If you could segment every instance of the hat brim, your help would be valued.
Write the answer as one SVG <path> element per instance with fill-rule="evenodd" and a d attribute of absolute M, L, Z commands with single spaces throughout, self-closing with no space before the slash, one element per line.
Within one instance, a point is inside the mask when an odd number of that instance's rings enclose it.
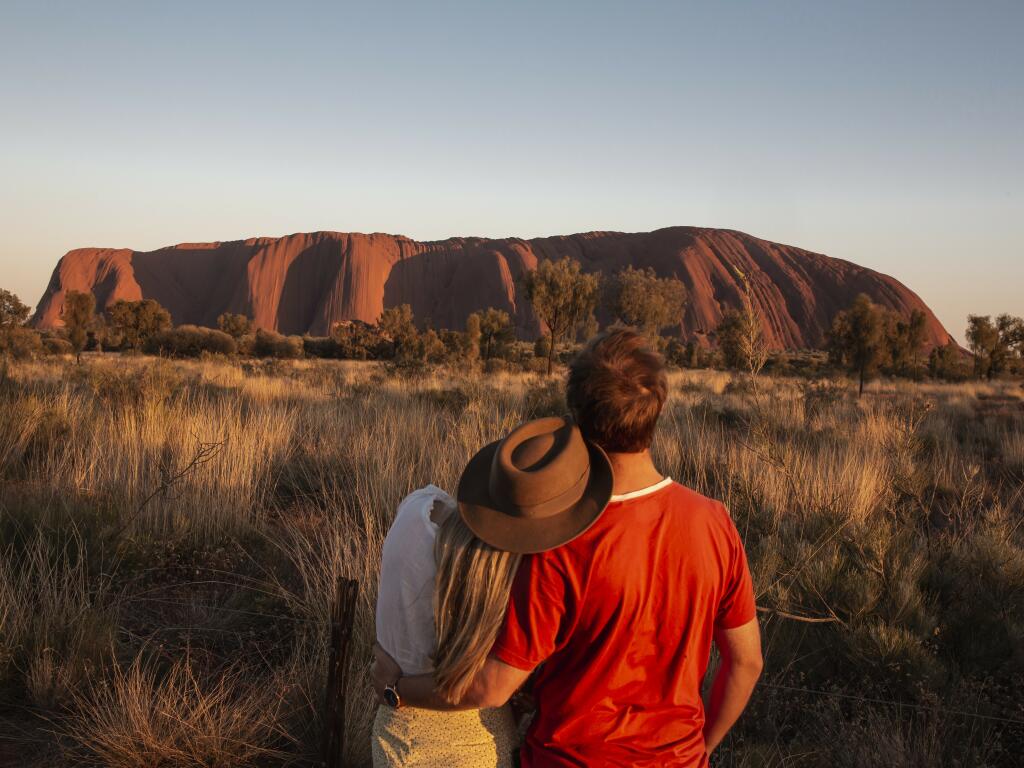
<path fill-rule="evenodd" d="M 590 458 L 590 474 L 587 485 L 580 500 L 562 512 L 541 518 L 520 517 L 501 511 L 502 502 L 492 498 L 489 489 L 489 478 L 493 457 L 501 441 L 485 445 L 468 463 L 461 476 L 457 493 L 459 512 L 464 522 L 478 538 L 497 549 L 516 553 L 529 554 L 547 551 L 567 543 L 587 530 L 600 517 L 611 497 L 613 476 L 610 462 L 603 450 L 590 442 L 586 443 Z"/>

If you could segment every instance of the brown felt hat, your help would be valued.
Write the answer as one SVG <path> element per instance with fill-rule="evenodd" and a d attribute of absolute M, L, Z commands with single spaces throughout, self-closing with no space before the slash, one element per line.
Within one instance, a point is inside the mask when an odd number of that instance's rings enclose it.
<path fill-rule="evenodd" d="M 503 439 L 485 446 L 469 461 L 460 479 L 457 495 L 461 517 L 476 536 L 497 549 L 519 553 L 535 553 L 549 550 L 566 543 L 582 533 L 596 521 L 607 505 L 612 492 L 612 470 L 608 458 L 599 447 L 584 440 L 578 428 L 566 419 L 555 417 L 525 422 Z"/>

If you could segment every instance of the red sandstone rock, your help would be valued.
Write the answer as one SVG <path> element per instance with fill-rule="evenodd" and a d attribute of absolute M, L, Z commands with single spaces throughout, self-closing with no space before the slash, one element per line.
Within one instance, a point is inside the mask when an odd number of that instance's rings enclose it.
<path fill-rule="evenodd" d="M 535 336 L 540 328 L 518 284 L 520 276 L 542 259 L 568 255 L 580 261 L 586 271 L 599 270 L 609 275 L 629 264 L 682 279 L 690 295 L 682 322 L 683 337 L 700 339 L 714 330 L 726 309 L 739 305 L 741 274 L 750 282 L 754 304 L 764 319 L 766 335 L 773 348 L 820 348 L 835 312 L 847 307 L 859 292 L 904 315 L 918 308 L 927 314 L 927 345 L 945 344 L 951 336 L 917 295 L 893 278 L 848 262 L 730 230 L 672 227 L 648 233 L 597 232 L 533 239 L 454 238 L 436 242 L 417 242 L 401 236 L 323 232 L 219 243 L 177 245 L 150 252 L 94 248 L 72 250 L 61 259 L 36 310 L 35 323 L 42 328 L 58 326 L 66 290 L 92 290 L 100 308 L 120 299 L 154 298 L 171 312 L 174 322 L 213 326 L 223 311 L 250 315 L 256 326 L 281 332 L 325 335 L 336 321 L 351 319 L 374 322 L 384 308 L 408 302 L 418 320 L 440 328 L 462 328 L 469 312 L 492 305 L 510 312 L 522 336 Z"/>

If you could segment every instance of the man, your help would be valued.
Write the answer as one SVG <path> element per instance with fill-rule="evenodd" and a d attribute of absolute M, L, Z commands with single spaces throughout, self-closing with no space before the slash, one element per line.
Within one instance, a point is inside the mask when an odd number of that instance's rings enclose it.
<path fill-rule="evenodd" d="M 668 393 L 662 359 L 633 331 L 618 330 L 596 337 L 570 365 L 567 400 L 584 438 L 604 450 L 613 470 L 612 496 L 604 512 L 577 537 L 551 550 L 525 556 L 517 573 L 506 618 L 486 664 L 457 708 L 501 707 L 535 670 L 533 689 L 538 708 L 522 749 L 522 766 L 703 766 L 745 707 L 763 667 L 751 580 L 741 540 L 724 506 L 671 481 L 657 470 L 649 453 L 655 427 Z M 406 706 L 452 708 L 435 694 L 428 676 L 392 681 L 393 701 Z M 723 659 L 712 683 L 706 712 L 700 694 L 713 640 Z M 383 688 L 393 670 L 384 659 L 378 666 L 378 688 Z"/>

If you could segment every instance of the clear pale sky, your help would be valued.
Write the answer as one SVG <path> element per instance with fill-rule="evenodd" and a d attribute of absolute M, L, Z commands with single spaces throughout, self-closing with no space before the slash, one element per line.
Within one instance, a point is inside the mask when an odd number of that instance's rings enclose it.
<path fill-rule="evenodd" d="M 1024 2 L 763 3 L 537 2 L 278 3 L 0 2 L 0 284 L 35 306 L 60 255 L 77 246 L 152 248 L 178 242 L 232 239 L 324 229 L 405 234 L 422 240 L 464 235 L 525 237 L 600 229 L 639 231 L 673 225 L 723 226 L 840 257 L 895 275 L 923 297 L 961 340 L 966 313 L 1024 312 Z"/>

